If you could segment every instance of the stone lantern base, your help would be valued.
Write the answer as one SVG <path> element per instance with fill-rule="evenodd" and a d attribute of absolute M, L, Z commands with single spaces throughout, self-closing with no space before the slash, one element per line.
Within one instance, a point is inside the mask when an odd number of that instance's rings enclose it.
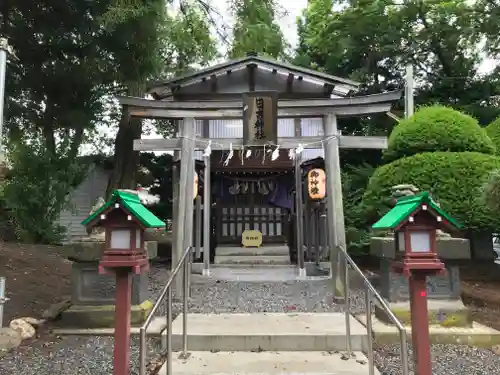
<path fill-rule="evenodd" d="M 115 276 L 99 274 L 98 267 L 104 248 L 104 241 L 86 240 L 67 246 L 66 257 L 73 261 L 72 270 L 72 286 L 71 307 L 62 313 L 60 322 L 62 326 L 84 328 L 101 328 L 114 326 L 115 294 Z M 131 324 L 135 325 L 140 324 L 145 320 L 154 305 L 148 298 L 148 272 L 137 275 L 133 275 L 132 290 Z M 157 241 L 146 241 L 145 244 L 149 260 L 157 256 Z"/>
<path fill-rule="evenodd" d="M 437 250 L 438 254 L 446 266 L 446 274 L 442 276 L 432 276 L 427 278 L 428 314 L 429 324 L 447 327 L 472 327 L 472 315 L 470 309 L 463 304 L 461 296 L 459 268 L 453 261 L 470 259 L 470 248 L 468 239 L 448 237 L 437 237 Z M 405 276 L 395 273 L 392 269 L 392 263 L 395 259 L 395 242 L 393 237 L 371 237 L 370 253 L 380 259 L 379 278 L 377 288 L 380 293 L 387 301 L 394 315 L 405 325 L 411 325 L 408 281 Z M 386 323 L 391 324 L 389 317 L 381 308 L 375 306 L 375 313 L 378 319 Z"/>

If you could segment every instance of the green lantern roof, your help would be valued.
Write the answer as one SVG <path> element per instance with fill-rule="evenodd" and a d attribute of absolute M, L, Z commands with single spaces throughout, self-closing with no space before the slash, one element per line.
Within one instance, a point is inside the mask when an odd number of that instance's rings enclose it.
<path fill-rule="evenodd" d="M 129 212 L 132 215 L 146 228 L 162 228 L 166 226 L 164 222 L 161 220 L 142 204 L 137 194 L 118 190 L 115 190 L 109 200 L 95 212 L 88 216 L 82 223 L 82 225 L 87 226 L 89 225 L 104 212 L 108 210 L 108 208 L 118 202 L 122 204 Z"/>
<path fill-rule="evenodd" d="M 457 229 L 461 228 L 460 224 L 452 218 L 445 212 L 433 201 L 428 192 L 424 192 L 413 196 L 403 197 L 399 199 L 394 207 L 389 211 L 378 221 L 372 226 L 372 229 L 381 230 L 390 229 L 394 229 L 402 223 L 421 206 L 425 204 L 433 210 L 436 216 L 440 216 L 443 218 L 443 222 L 447 221 L 449 225 Z"/>

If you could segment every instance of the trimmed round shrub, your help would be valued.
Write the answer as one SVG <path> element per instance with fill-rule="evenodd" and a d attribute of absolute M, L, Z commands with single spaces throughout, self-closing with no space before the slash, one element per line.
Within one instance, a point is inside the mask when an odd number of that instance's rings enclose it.
<path fill-rule="evenodd" d="M 497 155 L 498 154 L 500 154 L 500 117 L 498 118 L 492 122 L 485 128 L 488 135 L 492 141 L 496 148 Z"/>
<path fill-rule="evenodd" d="M 420 109 L 411 117 L 400 122 L 393 130 L 388 141 L 388 148 L 384 153 L 384 162 L 390 162 L 400 158 L 410 156 L 424 152 L 444 151 L 455 152 L 476 152 L 488 154 L 495 154 L 496 149 L 492 141 L 474 118 L 448 107 L 435 105 Z"/>
<path fill-rule="evenodd" d="M 362 208 L 366 215 L 367 222 L 371 224 L 377 220 L 390 209 L 391 187 L 400 184 L 413 184 L 422 191 L 429 191 L 445 211 L 462 224 L 468 229 L 496 229 L 500 223 L 500 217 L 494 214 L 485 204 L 483 197 L 483 188 L 491 173 L 500 168 L 500 159 L 496 156 L 470 152 L 430 152 L 403 158 L 382 166 L 376 170 L 370 180 L 362 202 Z"/>

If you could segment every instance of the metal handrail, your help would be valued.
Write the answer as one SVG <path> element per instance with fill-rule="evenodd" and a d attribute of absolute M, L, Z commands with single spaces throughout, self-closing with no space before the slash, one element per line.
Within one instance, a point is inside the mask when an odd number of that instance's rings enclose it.
<path fill-rule="evenodd" d="M 399 331 L 401 350 L 402 374 L 409 375 L 409 365 L 407 347 L 407 333 L 405 328 L 392 311 L 382 296 L 377 291 L 373 285 L 363 273 L 357 265 L 348 254 L 344 246 L 340 245 L 338 247 L 343 255 L 345 264 L 344 276 L 345 304 L 346 344 L 346 351 L 350 354 L 352 345 L 351 344 L 350 309 L 349 271 L 349 266 L 361 277 L 366 288 L 365 300 L 367 313 L 366 318 L 366 325 L 368 337 L 368 344 L 367 353 L 369 368 L 369 374 L 374 375 L 375 369 L 373 350 L 373 338 L 372 315 L 371 306 L 372 300 L 372 296 L 376 299 L 382 309 Z"/>
<path fill-rule="evenodd" d="M 167 359 L 166 357 L 167 371 L 167 375 L 171 375 L 172 371 L 172 284 L 182 267 L 184 267 L 183 282 L 183 328 L 182 351 L 181 356 L 188 357 L 187 348 L 187 316 L 191 265 L 192 259 L 191 255 L 193 249 L 190 245 L 184 252 L 181 258 L 172 272 L 166 284 L 148 316 L 143 324 L 140 328 L 140 340 L 139 363 L 139 375 L 146 375 L 146 357 L 147 353 L 146 332 L 159 308 L 167 296 L 167 307 L 166 328 L 167 334 L 166 347 Z"/>

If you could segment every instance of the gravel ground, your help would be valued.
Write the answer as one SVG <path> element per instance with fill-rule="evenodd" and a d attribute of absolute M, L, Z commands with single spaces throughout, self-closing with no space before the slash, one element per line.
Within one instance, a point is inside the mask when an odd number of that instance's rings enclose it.
<path fill-rule="evenodd" d="M 328 281 L 322 281 L 271 283 L 261 283 L 245 282 L 233 283 L 212 281 L 193 285 L 192 300 L 190 304 L 190 311 L 201 313 L 214 312 L 218 313 L 229 312 L 241 313 L 250 312 L 284 312 L 292 310 L 299 312 L 316 312 L 341 311 L 342 307 L 333 303 L 333 295 L 328 290 Z"/>
<path fill-rule="evenodd" d="M 491 375 L 500 373 L 500 357 L 489 350 L 460 345 L 431 345 L 432 371 L 432 375 Z M 379 346 L 375 352 L 375 361 L 382 375 L 401 375 L 400 345 Z M 413 374 L 412 351 L 410 344 L 409 346 L 410 374 Z"/>
<path fill-rule="evenodd" d="M 0 359 L 0 374 L 19 375 L 110 375 L 113 371 L 112 363 L 114 342 L 112 337 L 86 336 L 65 336 L 37 342 L 32 345 L 20 348 L 15 352 Z M 137 338 L 133 338 L 131 348 L 131 375 L 138 375 L 138 359 L 139 347 Z M 158 340 L 149 339 L 149 358 L 154 358 L 160 354 L 160 344 Z"/>

